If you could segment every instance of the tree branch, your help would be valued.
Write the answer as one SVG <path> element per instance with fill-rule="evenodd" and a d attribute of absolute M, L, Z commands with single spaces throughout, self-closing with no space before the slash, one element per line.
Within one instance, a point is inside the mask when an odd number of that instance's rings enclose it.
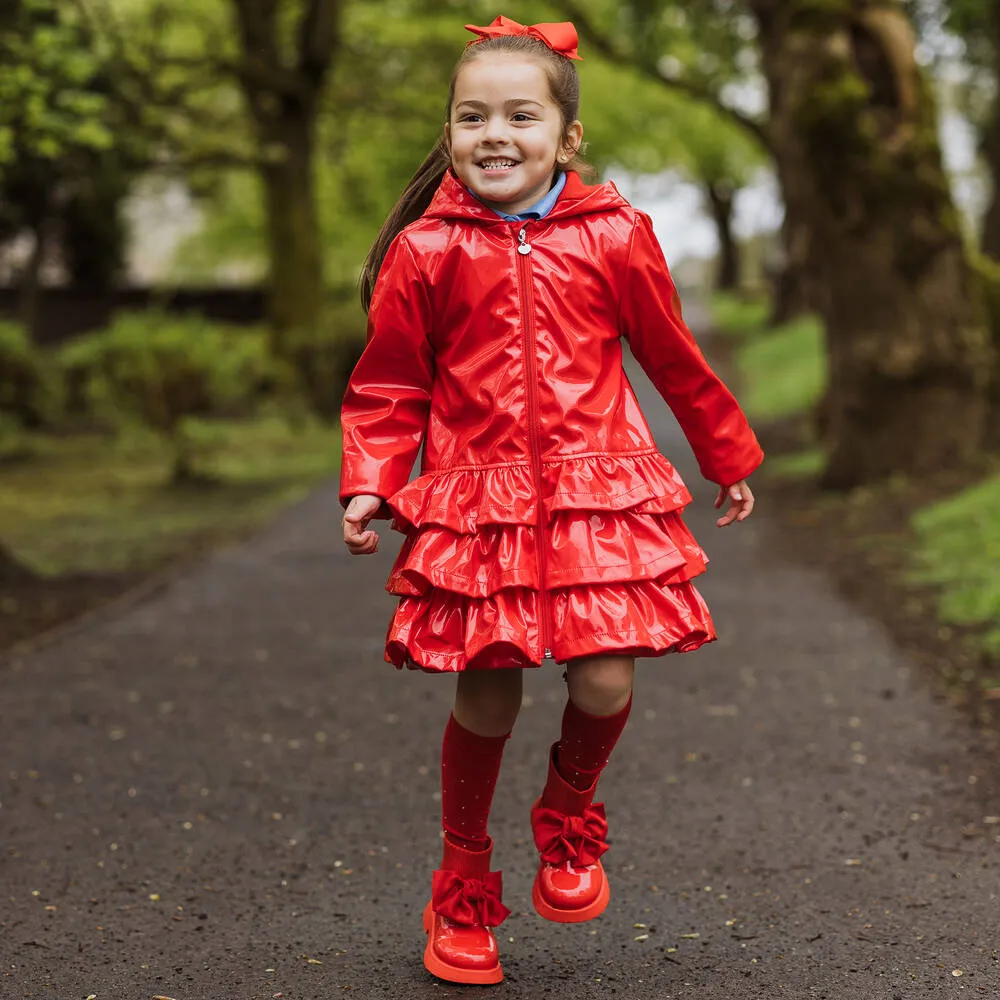
<path fill-rule="evenodd" d="M 765 123 L 723 102 L 718 92 L 706 85 L 695 80 L 665 76 L 657 65 L 640 61 L 634 53 L 628 52 L 618 46 L 599 30 L 590 17 L 575 0 L 560 0 L 560 5 L 576 26 L 581 37 L 596 51 L 607 60 L 617 65 L 637 70 L 645 77 L 659 83 L 665 87 L 685 94 L 712 107 L 718 114 L 748 134 L 768 152 L 772 152 L 771 140 Z"/>
<path fill-rule="evenodd" d="M 310 0 L 299 24 L 299 52 L 298 71 L 307 76 L 317 89 L 322 83 L 329 69 L 333 55 L 340 43 L 343 0 Z"/>

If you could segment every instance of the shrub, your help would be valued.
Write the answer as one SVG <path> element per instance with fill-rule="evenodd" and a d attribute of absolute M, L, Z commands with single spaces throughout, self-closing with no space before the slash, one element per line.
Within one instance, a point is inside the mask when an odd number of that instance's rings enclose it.
<path fill-rule="evenodd" d="M 56 420 L 60 406 L 59 382 L 48 360 L 42 351 L 33 344 L 22 326 L 13 323 L 0 322 L 0 412 L 20 427 L 34 429 L 49 426 Z"/>
<path fill-rule="evenodd" d="M 175 479 L 190 476 L 190 457 L 185 446 L 182 424 L 189 417 L 241 417 L 251 415 L 263 397 L 284 381 L 281 367 L 272 360 L 263 330 L 225 327 L 197 317 L 174 317 L 156 313 L 133 313 L 119 315 L 108 329 L 77 340 L 63 348 L 59 356 L 72 412 L 90 415 L 114 426 L 135 418 L 157 431 L 174 446 L 176 455 Z"/>

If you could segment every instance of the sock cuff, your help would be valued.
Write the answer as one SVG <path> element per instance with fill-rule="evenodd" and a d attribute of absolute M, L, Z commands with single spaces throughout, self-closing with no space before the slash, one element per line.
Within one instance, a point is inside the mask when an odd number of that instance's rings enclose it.
<path fill-rule="evenodd" d="M 585 711 L 578 706 L 571 698 L 567 698 L 567 706 L 570 710 L 589 722 L 600 722 L 608 720 L 614 720 L 627 717 L 631 710 L 633 699 L 633 693 L 630 693 L 629 699 L 623 707 L 618 711 L 609 715 L 594 715 Z"/>
<path fill-rule="evenodd" d="M 452 713 L 449 718 L 445 731 L 445 739 L 459 745 L 468 752 L 475 753 L 501 751 L 511 735 L 511 731 L 500 736 L 483 736 L 475 733 L 462 725 Z"/>

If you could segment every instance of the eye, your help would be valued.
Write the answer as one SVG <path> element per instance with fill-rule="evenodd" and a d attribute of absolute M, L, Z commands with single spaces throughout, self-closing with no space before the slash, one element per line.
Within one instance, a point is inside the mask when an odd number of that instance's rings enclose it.
<path fill-rule="evenodd" d="M 460 116 L 459 121 L 462 122 L 478 122 L 483 120 L 482 116 L 476 113 L 467 113 Z"/>
<path fill-rule="evenodd" d="M 523 112 L 517 112 L 512 116 L 512 120 L 517 121 L 530 121 L 534 120 L 534 116 L 530 115 L 529 113 Z"/>

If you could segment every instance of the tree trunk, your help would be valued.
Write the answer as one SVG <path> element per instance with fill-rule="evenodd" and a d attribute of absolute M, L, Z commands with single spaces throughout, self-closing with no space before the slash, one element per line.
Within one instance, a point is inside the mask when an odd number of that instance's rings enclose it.
<path fill-rule="evenodd" d="M 808 226 L 793 220 L 786 205 L 781 231 L 782 248 L 784 255 L 781 267 L 774 277 L 771 314 L 769 320 L 770 326 L 779 326 L 818 307 L 818 296 L 815 289 L 817 283 L 812 274 L 810 263 L 811 234 Z"/>
<path fill-rule="evenodd" d="M 31 225 L 34 238 L 33 246 L 19 278 L 17 315 L 19 322 L 23 325 L 30 337 L 34 337 L 38 324 L 41 288 L 41 271 L 44 263 L 47 246 L 48 223 L 46 219 L 42 218 Z"/>
<path fill-rule="evenodd" d="M 716 289 L 723 291 L 734 291 L 740 287 L 740 268 L 739 249 L 732 230 L 735 189 L 733 184 L 724 178 L 705 182 L 705 186 L 719 242 L 719 263 L 716 281 Z"/>
<path fill-rule="evenodd" d="M 292 334 L 313 332 L 319 324 L 323 298 L 322 244 L 319 232 L 312 161 L 316 123 L 326 79 L 339 44 L 343 0 L 305 0 L 299 5 L 294 43 L 290 53 L 278 43 L 292 4 L 286 7 L 275 0 L 233 0 L 245 60 L 240 79 L 256 125 L 262 156 L 261 177 L 265 192 L 270 270 L 270 316 L 276 353 L 287 358 Z"/>
<path fill-rule="evenodd" d="M 988 169 L 992 186 L 991 201 L 984 218 L 981 245 L 982 252 L 1000 262 L 1000 12 L 994 11 L 991 18 L 991 35 L 993 52 L 994 79 L 999 91 L 994 98 L 991 115 L 983 130 L 981 147 Z"/>
<path fill-rule="evenodd" d="M 1000 12 L 994 9 L 991 14 L 990 37 L 992 42 L 994 79 L 998 91 L 994 98 L 990 117 L 983 127 L 981 147 L 990 177 L 992 189 L 991 200 L 983 220 L 981 239 L 981 251 L 989 260 L 981 261 L 993 347 L 993 359 L 990 371 L 986 441 L 986 447 L 993 451 L 1000 451 Z"/>
<path fill-rule="evenodd" d="M 826 408 L 828 459 L 823 482 L 833 488 L 848 488 L 898 473 L 918 475 L 958 464 L 983 444 L 987 334 L 972 292 L 973 285 L 938 145 L 935 108 L 914 56 L 915 36 L 898 7 L 859 0 L 750 0 L 760 28 L 763 66 L 771 89 L 771 133 L 786 205 L 811 231 L 809 258 L 823 291 L 819 311 L 825 325 L 829 380 Z"/>
<path fill-rule="evenodd" d="M 267 215 L 267 239 L 270 268 L 269 316 L 279 356 L 286 356 L 289 336 L 296 332 L 310 333 L 318 327 L 324 294 L 321 239 L 318 222 L 313 171 L 313 132 L 314 114 L 309 108 L 298 108 L 294 114 L 287 111 L 280 118 L 261 124 L 264 148 L 279 148 L 282 152 L 281 158 L 265 164 L 262 169 Z"/>
<path fill-rule="evenodd" d="M 995 260 L 1000 261 L 1000 93 L 994 100 L 992 115 L 984 134 L 982 147 L 992 186 L 991 200 L 983 220 L 981 247 L 982 251 Z M 1000 72 L 997 72 L 998 84 L 1000 84 Z"/>

